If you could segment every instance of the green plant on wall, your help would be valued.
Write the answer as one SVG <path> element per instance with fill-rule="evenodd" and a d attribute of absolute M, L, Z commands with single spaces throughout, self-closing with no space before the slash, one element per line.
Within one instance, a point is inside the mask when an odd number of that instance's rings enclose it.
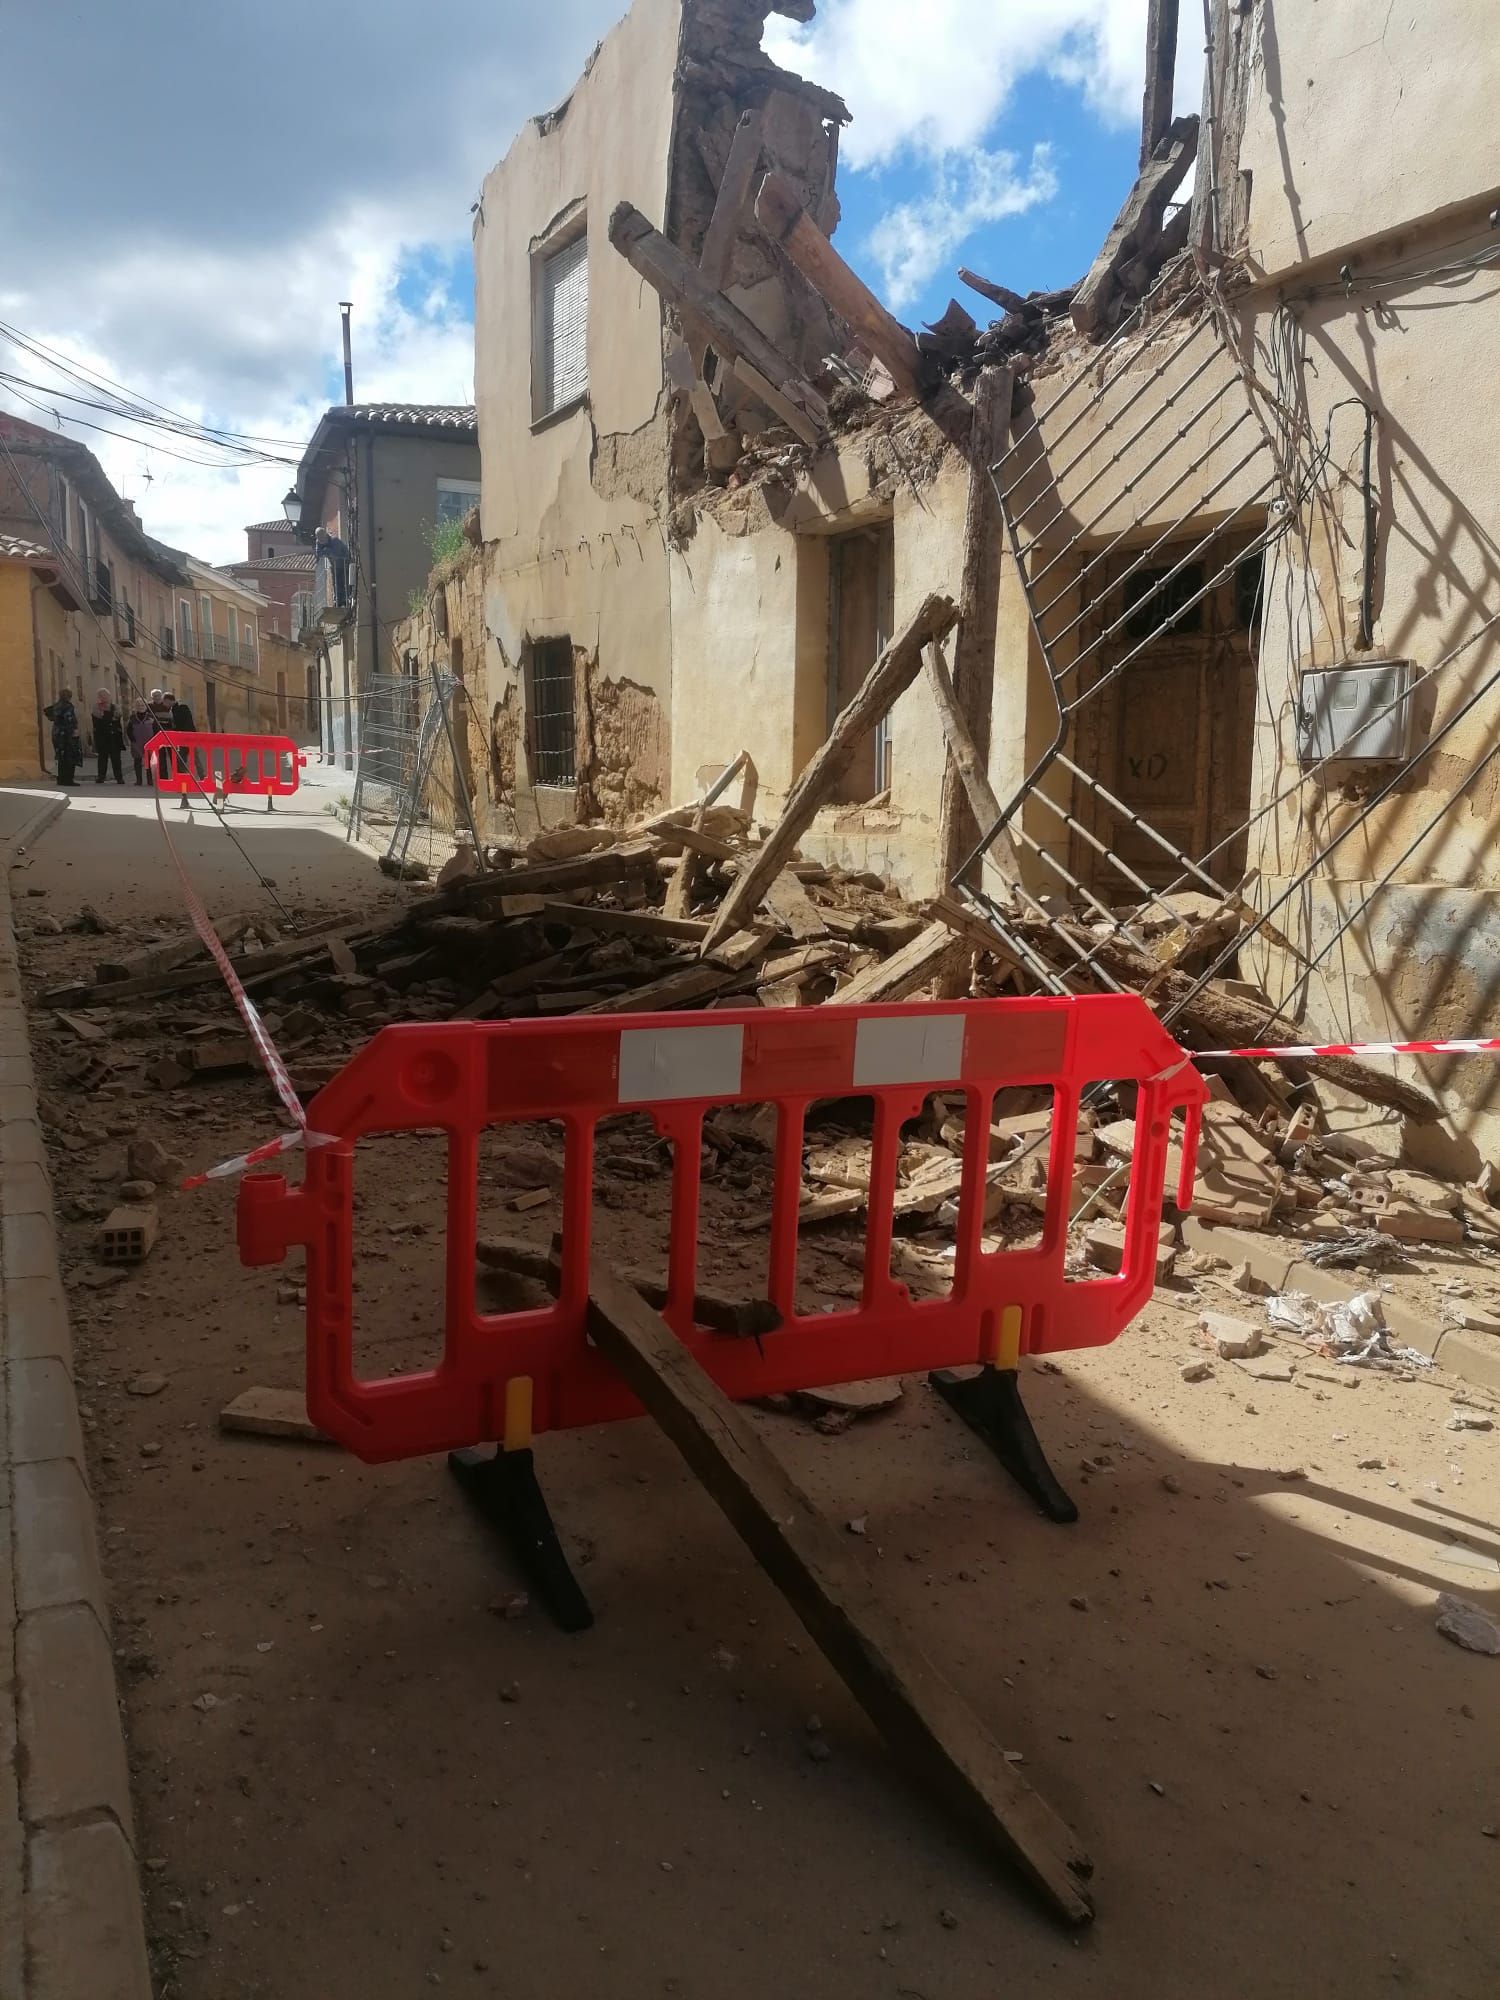
<path fill-rule="evenodd" d="M 427 525 L 425 530 L 433 566 L 440 566 L 457 558 L 467 546 L 461 519 L 450 519 L 435 525 Z"/>

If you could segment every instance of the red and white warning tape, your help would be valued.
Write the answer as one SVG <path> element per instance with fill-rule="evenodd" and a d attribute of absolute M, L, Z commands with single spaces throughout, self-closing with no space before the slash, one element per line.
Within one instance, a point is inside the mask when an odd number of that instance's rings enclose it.
<path fill-rule="evenodd" d="M 1500 1053 L 1500 1037 L 1479 1039 L 1416 1040 L 1403 1042 L 1336 1043 L 1321 1045 L 1292 1045 L 1277 1047 L 1254 1047 L 1193 1052 L 1193 1060 L 1238 1058 L 1247 1059 L 1301 1059 L 1305 1058 Z"/>
<path fill-rule="evenodd" d="M 197 1188 L 212 1179 L 233 1177 L 260 1161 L 298 1147 L 333 1143 L 329 1136 L 308 1131 L 305 1111 L 273 1040 L 241 982 L 178 853 L 162 807 L 160 790 L 155 790 L 155 804 L 159 824 L 182 887 L 185 902 L 195 930 L 212 955 L 279 1098 L 296 1129 L 245 1154 L 183 1181 L 183 1189 Z"/>

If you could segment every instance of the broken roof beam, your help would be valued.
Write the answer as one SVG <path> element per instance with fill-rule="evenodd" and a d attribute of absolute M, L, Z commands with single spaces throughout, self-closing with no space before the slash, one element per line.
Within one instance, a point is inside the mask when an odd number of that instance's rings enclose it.
<path fill-rule="evenodd" d="M 989 280 L 969 268 L 960 266 L 957 270 L 957 276 L 965 286 L 999 306 L 1006 313 L 1019 313 L 1025 311 L 1027 302 L 1022 295 L 1002 285 Z"/>
<path fill-rule="evenodd" d="M 753 322 L 716 288 L 709 285 L 689 260 L 628 201 L 621 201 L 610 218 L 609 237 L 613 246 L 671 307 L 704 323 L 715 351 L 729 365 L 742 359 L 776 389 L 820 435 L 827 427 L 827 402 Z"/>
<path fill-rule="evenodd" d="M 1196 156 L 1199 121 L 1195 115 L 1174 121 L 1136 181 L 1091 268 L 1073 298 L 1071 313 L 1076 328 L 1087 335 L 1103 327 L 1117 292 L 1119 269 L 1142 256 L 1148 257 L 1161 238 L 1165 205 L 1184 179 Z"/>
<path fill-rule="evenodd" d="M 1146 35 L 1146 72 L 1143 102 L 1140 164 L 1143 170 L 1168 132 L 1171 122 L 1178 30 L 1179 0 L 1149 0 Z"/>
<path fill-rule="evenodd" d="M 951 598 L 934 592 L 924 600 L 902 631 L 880 652 L 855 695 L 837 717 L 826 741 L 808 762 L 789 791 L 780 819 L 764 843 L 741 863 L 741 870 L 712 921 L 702 948 L 704 956 L 751 921 L 767 889 L 791 859 L 799 837 L 831 794 L 859 745 L 921 671 L 923 647 L 946 636 L 958 620 L 958 609 Z"/>
<path fill-rule="evenodd" d="M 755 202 L 755 217 L 768 236 L 782 248 L 792 264 L 890 372 L 899 390 L 919 395 L 928 382 L 928 373 L 912 333 L 892 316 L 845 261 L 803 207 L 791 182 L 779 171 L 771 171 L 762 183 Z"/>

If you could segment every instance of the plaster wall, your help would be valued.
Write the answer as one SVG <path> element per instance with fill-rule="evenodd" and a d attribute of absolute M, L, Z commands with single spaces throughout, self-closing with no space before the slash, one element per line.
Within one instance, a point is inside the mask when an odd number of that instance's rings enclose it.
<path fill-rule="evenodd" d="M 771 512 L 747 494 L 745 506 L 705 507 L 691 537 L 670 558 L 674 663 L 672 797 L 684 800 L 746 748 L 759 772 L 758 814 L 769 820 L 779 813 L 792 783 L 828 733 L 828 548 L 830 537 L 877 520 L 891 520 L 894 552 L 894 629 L 898 631 L 930 591 L 959 594 L 968 471 L 957 454 L 934 451 L 932 426 L 920 416 L 903 420 L 928 432 L 928 461 L 915 479 L 899 475 L 896 445 L 879 429 L 828 445 Z M 938 715 L 921 676 L 891 710 L 891 786 L 881 803 L 825 806 L 799 844 L 808 856 L 851 869 L 876 869 L 916 896 L 938 888 L 939 820 L 946 751 Z"/>
<path fill-rule="evenodd" d="M 1500 89 L 1500 42 L 1493 0 L 1422 0 L 1422 5 L 1366 8 L 1295 0 L 1257 0 L 1252 23 L 1250 80 L 1240 167 L 1250 178 L 1248 255 L 1266 280 L 1281 278 L 1301 262 L 1344 253 L 1366 241 L 1476 203 L 1483 211 L 1500 185 L 1500 157 L 1488 142 Z"/>
<path fill-rule="evenodd" d="M 580 662 L 580 768 L 593 759 L 587 712 L 590 687 L 625 716 L 620 741 L 608 740 L 607 755 L 654 771 L 664 791 L 671 654 L 666 551 L 662 528 L 668 456 L 661 313 L 655 295 L 608 243 L 607 227 L 614 205 L 627 198 L 661 227 L 666 196 L 679 20 L 678 0 L 640 0 L 602 43 L 564 106 L 528 124 L 486 180 L 474 232 L 476 281 L 476 394 L 483 468 L 484 638 L 482 678 L 469 677 L 503 730 L 515 727 L 526 788 L 525 669 L 532 640 L 567 636 Z M 565 410 L 533 421 L 532 354 L 533 260 L 541 248 L 582 221 L 588 240 L 587 395 Z M 574 788 L 554 788 L 535 804 L 543 820 L 569 816 L 589 802 Z M 623 811 L 645 788 L 625 778 L 601 805 Z"/>

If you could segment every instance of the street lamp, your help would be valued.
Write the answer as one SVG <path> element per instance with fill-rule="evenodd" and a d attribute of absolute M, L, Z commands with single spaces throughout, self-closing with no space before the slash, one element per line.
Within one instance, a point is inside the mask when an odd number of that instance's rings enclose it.
<path fill-rule="evenodd" d="M 301 499 L 294 485 L 289 488 L 282 501 L 283 511 L 287 522 L 294 528 L 299 524 L 301 509 Z"/>

